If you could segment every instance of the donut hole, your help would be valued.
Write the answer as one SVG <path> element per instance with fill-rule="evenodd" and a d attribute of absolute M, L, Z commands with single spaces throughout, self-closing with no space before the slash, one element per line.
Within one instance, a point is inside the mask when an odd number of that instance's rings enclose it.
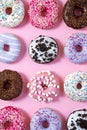
<path fill-rule="evenodd" d="M 10 15 L 12 12 L 12 7 L 7 7 L 6 10 L 6 14 Z"/>
<path fill-rule="evenodd" d="M 74 15 L 77 17 L 81 17 L 84 11 L 83 10 L 81 7 L 75 6 L 74 11 Z"/>
<path fill-rule="evenodd" d="M 77 89 L 81 89 L 82 87 L 81 83 L 78 83 L 77 85 Z"/>
<path fill-rule="evenodd" d="M 77 52 L 81 52 L 83 48 L 82 47 L 81 45 L 76 45 L 76 50 Z"/>
<path fill-rule="evenodd" d="M 6 129 L 10 128 L 12 123 L 10 122 L 12 121 L 5 121 L 3 124 L 4 129 Z"/>
<path fill-rule="evenodd" d="M 44 17 L 46 16 L 47 12 L 47 10 L 45 6 L 44 5 L 41 9 L 41 16 Z"/>
<path fill-rule="evenodd" d="M 43 128 L 48 128 L 49 126 L 49 122 L 46 120 L 45 119 L 42 123 Z"/>
<path fill-rule="evenodd" d="M 9 45 L 5 44 L 4 45 L 4 51 L 9 51 Z"/>
<path fill-rule="evenodd" d="M 3 87 L 6 91 L 7 90 L 10 88 L 11 84 L 10 82 L 12 82 L 10 80 L 6 80 L 4 83 Z"/>
<path fill-rule="evenodd" d="M 45 90 L 49 87 L 47 85 L 42 83 L 41 85 L 44 90 Z"/>

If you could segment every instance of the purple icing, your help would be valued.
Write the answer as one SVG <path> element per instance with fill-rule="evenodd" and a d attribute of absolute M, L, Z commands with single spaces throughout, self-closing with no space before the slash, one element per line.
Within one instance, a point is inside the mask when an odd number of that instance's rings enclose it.
<path fill-rule="evenodd" d="M 46 130 L 44 129 L 49 130 L 61 130 L 62 124 L 61 126 L 61 121 L 59 117 L 52 109 L 48 108 L 41 108 L 40 110 L 39 108 L 39 112 L 38 110 L 34 115 L 34 116 L 31 121 L 30 126 L 30 130 Z M 45 126 L 44 124 L 45 122 Z"/>
<path fill-rule="evenodd" d="M 68 38 L 67 42 L 64 48 L 64 52 L 67 58 L 72 62 L 78 64 L 83 63 L 87 61 L 87 35 L 82 33 L 76 33 L 74 34 Z"/>

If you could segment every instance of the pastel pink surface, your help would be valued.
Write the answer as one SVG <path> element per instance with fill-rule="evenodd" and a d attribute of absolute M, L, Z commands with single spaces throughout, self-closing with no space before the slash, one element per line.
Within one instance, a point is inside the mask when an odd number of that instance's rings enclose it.
<path fill-rule="evenodd" d="M 27 129 L 25 130 L 29 130 L 29 121 L 33 116 L 34 113 L 40 108 L 46 107 L 54 109 L 56 112 L 60 114 L 62 121 L 63 126 L 62 130 L 67 130 L 66 125 L 67 119 L 70 113 L 75 110 L 83 108 L 87 108 L 87 103 L 81 102 L 77 102 L 73 101 L 65 96 L 63 89 L 64 80 L 66 76 L 66 75 L 78 70 L 83 71 L 87 71 L 87 63 L 83 64 L 75 64 L 70 62 L 65 56 L 63 52 L 64 45 L 66 42 L 68 37 L 74 33 L 79 32 L 87 33 L 87 27 L 83 29 L 78 30 L 72 29 L 65 25 L 65 24 L 62 18 L 62 9 L 66 0 L 63 0 L 59 1 L 60 7 L 60 19 L 61 19 L 59 23 L 56 27 L 53 28 L 48 30 L 44 30 L 33 27 L 29 22 L 28 11 L 28 0 L 23 0 L 24 5 L 25 3 L 26 14 L 25 18 L 22 24 L 19 26 L 13 29 L 3 28 L 5 27 L 0 27 L 0 34 L 5 33 L 12 33 L 18 36 L 20 39 L 22 43 L 22 48 L 21 55 L 16 62 L 15 62 L 11 64 L 1 63 L 0 61 L 0 71 L 4 70 L 5 69 L 9 69 L 18 71 L 22 76 L 23 77 L 24 85 L 23 91 L 21 95 L 17 98 L 13 100 L 9 101 L 6 101 L 0 100 L 0 108 L 11 105 L 15 107 L 17 107 L 23 110 L 25 113 L 27 120 Z M 26 87 L 26 85 L 31 77 L 35 75 L 38 71 L 42 71 L 40 70 L 49 70 L 55 73 L 59 78 L 61 88 L 59 97 L 55 102 L 49 103 L 42 103 L 36 102 L 28 96 L 28 90 Z M 48 64 L 38 64 L 34 62 L 33 62 L 28 53 L 28 47 L 32 39 L 33 39 L 40 35 L 44 35 L 52 37 L 58 41 L 60 48 L 59 56 L 52 62 Z"/>

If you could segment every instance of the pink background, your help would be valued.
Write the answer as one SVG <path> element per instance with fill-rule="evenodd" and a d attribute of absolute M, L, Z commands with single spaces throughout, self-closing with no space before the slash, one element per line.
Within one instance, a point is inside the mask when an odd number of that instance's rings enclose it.
<path fill-rule="evenodd" d="M 29 124 L 30 120 L 33 116 L 34 113 L 40 108 L 47 107 L 52 108 L 60 115 L 62 122 L 63 126 L 62 130 L 67 130 L 66 126 L 67 118 L 72 111 L 82 108 L 87 108 L 87 103 L 85 102 L 77 102 L 73 101 L 65 96 L 63 89 L 64 80 L 66 76 L 66 75 L 78 70 L 83 71 L 87 71 L 87 63 L 78 65 L 71 63 L 65 56 L 63 52 L 63 48 L 65 43 L 66 43 L 68 37 L 74 33 L 79 32 L 87 33 L 87 27 L 83 29 L 77 30 L 72 29 L 65 25 L 65 24 L 62 18 L 62 9 L 66 0 L 63 0 L 59 1 L 60 9 L 59 22 L 57 26 L 52 29 L 48 30 L 44 30 L 33 27 L 29 22 L 28 11 L 28 0 L 23 0 L 24 6 L 25 4 L 26 13 L 25 18 L 21 25 L 13 29 L 3 28 L 5 27 L 0 27 L 0 34 L 5 33 L 12 33 L 16 35 L 20 38 L 22 46 L 22 49 L 21 54 L 17 61 L 15 63 L 9 64 L 4 63 L 0 63 L 0 71 L 7 69 L 15 70 L 19 72 L 23 78 L 24 84 L 23 90 L 21 95 L 15 99 L 10 101 L 6 101 L 0 100 L 0 108 L 10 105 L 17 107 L 23 110 L 25 114 L 27 121 L 26 120 L 27 125 L 27 129 L 25 130 L 29 130 Z M 28 96 L 28 89 L 27 91 L 26 85 L 31 77 L 35 75 L 36 71 L 37 72 L 43 70 L 49 70 L 54 72 L 59 77 L 60 87 L 60 92 L 59 96 L 57 100 L 51 103 L 42 103 L 36 102 Z M 38 64 L 34 62 L 33 62 L 28 53 L 28 47 L 32 39 L 33 39 L 40 35 L 46 35 L 55 38 L 58 42 L 60 48 L 59 55 L 54 61 L 48 64 Z"/>

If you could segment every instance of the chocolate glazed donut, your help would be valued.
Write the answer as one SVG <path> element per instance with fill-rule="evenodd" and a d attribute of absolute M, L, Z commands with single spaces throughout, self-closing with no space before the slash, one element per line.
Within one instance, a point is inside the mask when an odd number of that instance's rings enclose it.
<path fill-rule="evenodd" d="M 1 72 L 0 73 L 0 99 L 5 100 L 10 100 L 17 97 L 21 94 L 23 85 L 23 81 L 21 76 L 18 72 L 10 70 L 5 70 Z"/>
<path fill-rule="evenodd" d="M 63 11 L 63 18 L 67 26 L 68 26 L 75 29 L 79 29 L 85 27 L 87 24 L 87 0 L 68 0 L 65 5 Z"/>

